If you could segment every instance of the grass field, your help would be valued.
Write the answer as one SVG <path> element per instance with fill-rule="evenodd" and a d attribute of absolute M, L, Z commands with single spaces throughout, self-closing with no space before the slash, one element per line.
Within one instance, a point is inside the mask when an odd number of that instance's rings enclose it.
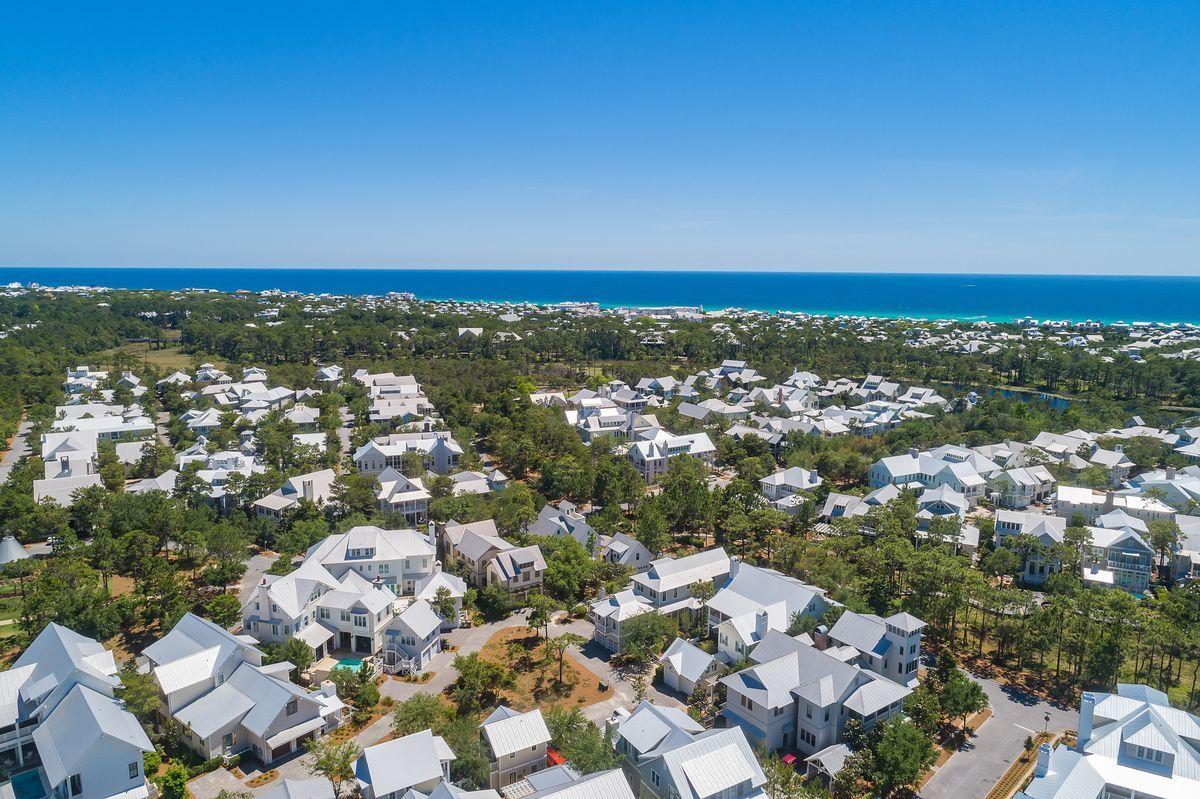
<path fill-rule="evenodd" d="M 222 369 L 228 369 L 228 363 L 217 358 L 207 357 L 202 358 L 182 352 L 179 347 L 172 345 L 162 348 L 154 348 L 150 343 L 130 343 L 100 353 L 100 359 L 110 358 L 118 353 L 125 354 L 164 371 L 190 371 L 196 362 L 210 362 Z"/>

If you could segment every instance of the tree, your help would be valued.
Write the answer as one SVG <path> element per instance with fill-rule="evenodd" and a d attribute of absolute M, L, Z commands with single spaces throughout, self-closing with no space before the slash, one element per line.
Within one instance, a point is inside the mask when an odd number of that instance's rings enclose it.
<path fill-rule="evenodd" d="M 289 636 L 274 651 L 275 657 L 269 658 L 271 662 L 290 662 L 294 667 L 289 673 L 292 680 L 297 680 L 300 674 L 307 670 L 313 661 L 313 652 L 309 645 L 300 639 Z"/>
<path fill-rule="evenodd" d="M 451 692 L 461 714 L 474 713 L 491 704 L 498 698 L 499 692 L 514 685 L 515 679 L 511 672 L 501 664 L 494 663 L 483 658 L 477 653 L 455 656 L 453 665 L 458 674 L 458 678 L 452 687 Z"/>
<path fill-rule="evenodd" d="M 433 602 L 430 603 L 433 610 L 444 620 L 452 620 L 456 617 L 457 609 L 456 604 L 453 596 L 450 590 L 445 586 L 440 586 L 435 592 Z"/>
<path fill-rule="evenodd" d="M 564 663 L 567 650 L 572 646 L 582 647 L 587 643 L 586 639 L 575 633 L 567 632 L 548 640 L 547 645 L 551 651 L 558 657 L 558 681 L 560 685 L 563 683 Z"/>
<path fill-rule="evenodd" d="M 962 671 L 955 670 L 941 688 L 938 698 L 943 712 L 950 718 L 961 718 L 963 726 L 962 734 L 966 736 L 966 719 L 972 714 L 980 711 L 988 705 L 987 696 L 980 685 L 966 676 Z"/>
<path fill-rule="evenodd" d="M 555 706 L 545 710 L 545 723 L 551 735 L 551 745 L 565 757 L 571 765 L 585 775 L 615 767 L 618 763 L 618 758 L 608 734 L 602 734 L 599 729 L 586 718 L 580 708 L 576 707 L 566 710 Z"/>
<path fill-rule="evenodd" d="M 656 555 L 660 554 L 670 542 L 667 519 L 657 503 L 653 501 L 646 501 L 640 506 L 634 528 L 634 536 L 651 554 Z"/>
<path fill-rule="evenodd" d="M 221 627 L 230 628 L 237 624 L 241 616 L 241 604 L 235 594 L 227 592 L 222 592 L 208 601 L 205 605 L 205 615 L 212 621 Z"/>
<path fill-rule="evenodd" d="M 650 610 L 622 622 L 621 641 L 622 655 L 632 663 L 645 664 L 660 654 L 666 641 L 674 637 L 677 631 L 677 623 L 671 618 Z"/>
<path fill-rule="evenodd" d="M 661 481 L 662 491 L 659 497 L 663 511 L 671 526 L 677 532 L 693 532 L 707 527 L 712 505 L 712 497 L 707 487 L 708 470 L 702 461 L 687 455 L 671 458 L 670 465 Z"/>
<path fill-rule="evenodd" d="M 506 618 L 516 609 L 517 603 L 512 594 L 500 582 L 490 582 L 475 593 L 475 605 L 487 620 L 494 621 Z"/>
<path fill-rule="evenodd" d="M 126 707 L 149 731 L 152 727 L 159 703 L 159 696 L 156 681 L 150 673 L 140 673 L 132 659 L 125 664 L 120 673 L 120 685 L 115 692 L 117 698 L 123 701 Z"/>
<path fill-rule="evenodd" d="M 352 740 L 339 743 L 329 738 L 317 738 L 306 741 L 306 747 L 311 760 L 305 765 L 311 775 L 324 777 L 330 781 L 336 799 L 340 794 L 340 790 L 343 783 L 354 778 L 354 765 L 360 753 L 358 745 Z"/>
<path fill-rule="evenodd" d="M 563 536 L 543 539 L 540 544 L 546 561 L 546 567 L 543 577 L 543 585 L 549 593 L 561 601 L 573 604 L 582 600 L 587 586 L 594 576 L 595 562 L 581 544 L 572 537 Z"/>
<path fill-rule="evenodd" d="M 529 626 L 536 631 L 540 628 L 545 627 L 545 638 L 549 638 L 549 626 L 555 606 L 554 601 L 544 594 L 532 594 L 528 599 L 530 610 L 528 621 Z"/>
<path fill-rule="evenodd" d="M 935 760 L 935 748 L 930 738 L 909 721 L 895 716 L 885 723 L 877 745 L 875 745 L 871 777 L 882 797 L 888 797 L 897 789 L 915 783 Z"/>
<path fill-rule="evenodd" d="M 377 498 L 380 487 L 378 478 L 372 475 L 363 475 L 355 472 L 338 475 L 332 483 L 332 508 L 339 519 L 358 513 L 368 516 L 374 513 L 377 507 Z"/>
<path fill-rule="evenodd" d="M 177 763 L 171 766 L 164 772 L 161 783 L 163 799 L 185 799 L 187 791 L 188 772 L 185 766 Z"/>
<path fill-rule="evenodd" d="M 439 697 L 432 694 L 420 693 L 396 705 L 393 715 L 392 727 L 396 736 L 404 736 L 428 729 L 437 730 L 447 716 L 447 709 Z"/>
<path fill-rule="evenodd" d="M 1159 562 L 1160 570 L 1165 567 L 1180 543 L 1181 533 L 1179 525 L 1172 519 L 1158 519 L 1147 523 L 1151 545 L 1159 556 Z"/>

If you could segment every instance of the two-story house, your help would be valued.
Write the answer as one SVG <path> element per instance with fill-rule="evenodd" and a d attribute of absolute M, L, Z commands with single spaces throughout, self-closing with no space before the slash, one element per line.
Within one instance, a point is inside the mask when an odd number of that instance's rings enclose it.
<path fill-rule="evenodd" d="M 540 710 L 536 709 L 522 713 L 501 704 L 480 724 L 480 734 L 488 754 L 490 771 L 489 784 L 492 789 L 499 790 L 547 767 L 547 750 L 551 737 Z"/>
<path fill-rule="evenodd" d="M 120 682 L 114 655 L 98 642 L 50 622 L 8 669 L 0 673 L 0 693 L 9 699 L 0 706 L 0 766 L 5 774 L 0 790 L 10 796 L 44 796 L 59 799 L 104 799 L 148 794 L 142 758 L 154 749 L 141 725 L 113 695 Z"/>

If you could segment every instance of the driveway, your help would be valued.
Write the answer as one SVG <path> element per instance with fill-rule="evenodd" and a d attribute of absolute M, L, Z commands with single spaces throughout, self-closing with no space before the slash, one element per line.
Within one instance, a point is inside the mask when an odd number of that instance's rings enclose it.
<path fill-rule="evenodd" d="M 264 574 L 278 559 L 279 555 L 274 553 L 268 554 L 256 553 L 246 562 L 246 570 L 239 583 L 239 599 L 244 605 L 249 599 L 254 589 L 261 581 Z"/>
<path fill-rule="evenodd" d="M 979 729 L 975 736 L 939 770 L 921 792 L 922 799 L 965 799 L 985 796 L 1017 757 L 1022 753 L 1025 739 L 1048 727 L 1044 716 L 1049 715 L 1048 729 L 1053 730 L 1077 729 L 1079 717 L 1077 709 L 1061 709 L 1016 689 L 972 675 L 982 686 L 988 697 L 993 714 Z"/>
<path fill-rule="evenodd" d="M 27 438 L 32 425 L 26 420 L 22 420 L 18 427 L 18 430 L 12 441 L 12 445 L 0 458 L 0 484 L 6 482 L 12 470 L 20 458 L 27 456 L 31 453 Z"/>

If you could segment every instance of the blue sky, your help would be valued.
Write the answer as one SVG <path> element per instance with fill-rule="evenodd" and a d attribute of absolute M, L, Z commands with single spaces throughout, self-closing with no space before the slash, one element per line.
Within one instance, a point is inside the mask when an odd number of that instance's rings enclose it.
<path fill-rule="evenodd" d="M 450 266 L 1058 272 L 1198 274 L 1200 261 L 1200 3 L 780 3 L 510 2 L 498 3 L 228 3 L 8 4 L 0 13 L 0 266 Z"/>

